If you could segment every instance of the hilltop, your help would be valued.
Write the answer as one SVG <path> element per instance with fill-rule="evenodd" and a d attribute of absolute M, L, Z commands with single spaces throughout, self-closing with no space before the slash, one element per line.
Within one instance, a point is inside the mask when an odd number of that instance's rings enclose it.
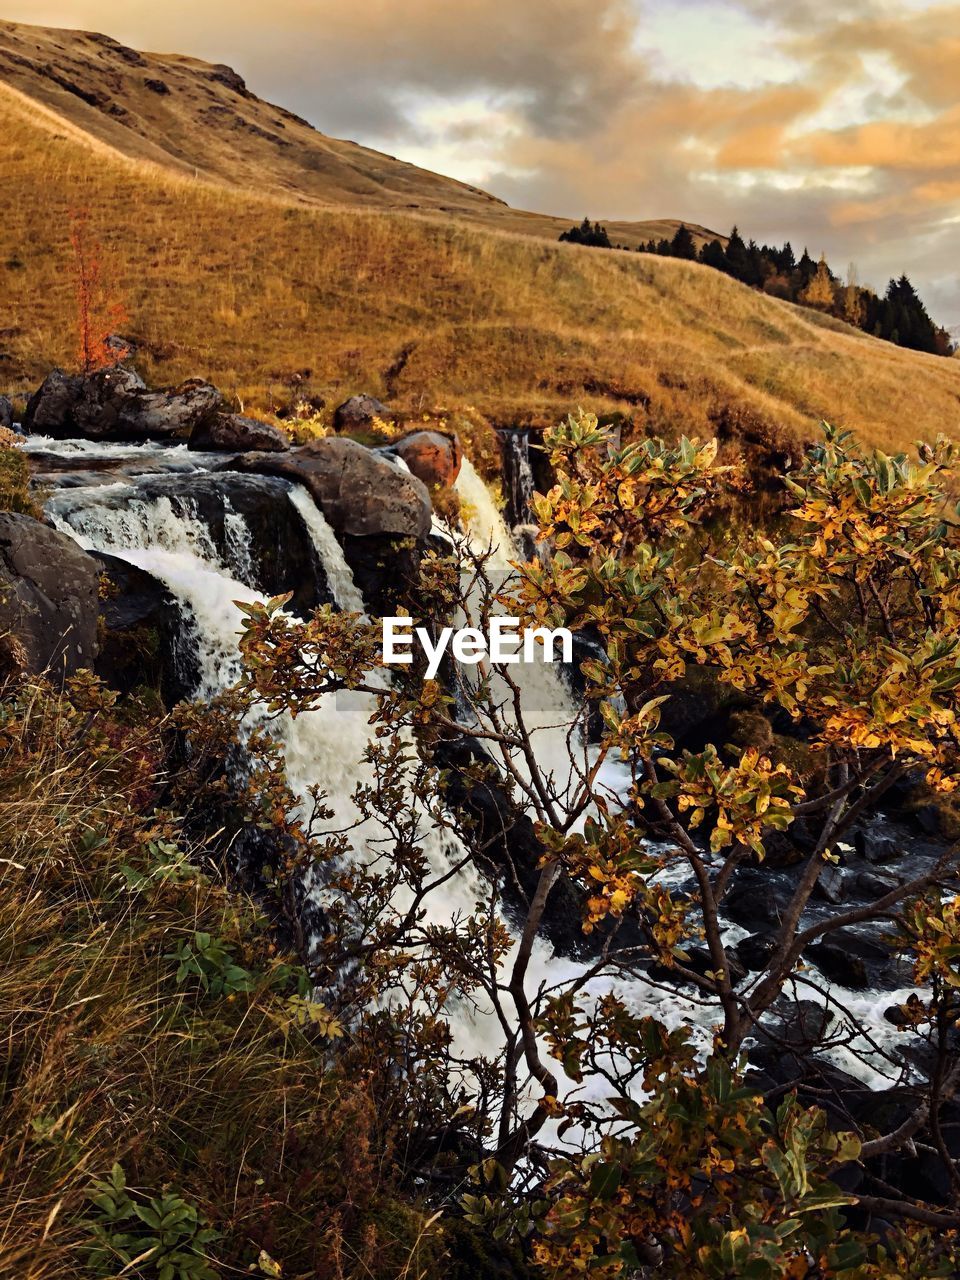
<path fill-rule="evenodd" d="M 23 394 L 54 364 L 70 364 L 76 347 L 69 237 L 70 209 L 88 208 L 117 297 L 126 305 L 139 368 L 154 383 L 203 375 L 238 397 L 247 408 L 273 409 L 301 392 L 329 400 L 363 389 L 412 412 L 476 410 L 496 423 L 551 422 L 575 406 L 629 412 L 654 431 L 717 433 L 764 442 L 811 437 L 821 417 L 831 419 L 890 449 L 958 426 L 960 363 L 895 348 L 818 314 L 761 294 L 699 264 L 555 243 L 559 220 L 518 213 L 480 191 L 325 136 L 249 94 L 230 70 L 180 57 L 137 54 L 104 37 L 2 24 L 0 30 L 0 283 L 5 301 L 0 337 L 0 384 Z"/>

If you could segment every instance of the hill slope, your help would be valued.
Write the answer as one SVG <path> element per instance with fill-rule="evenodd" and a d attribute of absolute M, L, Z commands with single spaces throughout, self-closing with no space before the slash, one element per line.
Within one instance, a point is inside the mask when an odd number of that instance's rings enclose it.
<path fill-rule="evenodd" d="M 36 27 L 0 21 L 0 81 L 122 155 L 159 164 L 176 172 L 310 203 L 413 210 L 467 219 L 505 229 L 557 237 L 571 220 L 515 210 L 486 192 L 350 142 L 327 137 L 298 116 L 257 98 L 233 69 L 184 56 L 139 53 L 101 34 Z M 640 240 L 672 235 L 679 222 L 663 221 L 608 223 L 615 241 L 635 246 Z M 711 233 L 694 226 L 698 240 Z"/>
<path fill-rule="evenodd" d="M 462 219 L 367 209 L 324 208 L 298 194 L 266 194 L 177 174 L 172 164 L 121 155 L 104 132 L 96 135 L 51 106 L 59 92 L 89 107 L 62 85 L 42 103 L 13 86 L 0 93 L 0 389 L 27 390 L 54 364 L 72 362 L 75 343 L 68 211 L 88 207 L 117 296 L 126 303 L 143 373 L 158 382 L 205 375 L 252 406 L 269 407 L 304 389 L 331 398 L 370 389 L 413 411 L 473 407 L 497 422 L 552 421 L 572 407 L 626 408 L 654 431 L 730 432 L 766 440 L 811 436 L 822 416 L 855 428 L 887 448 L 959 426 L 960 362 L 913 354 L 746 288 L 707 267 L 644 255 L 603 252 L 485 229 Z M 68 78 L 71 64 L 48 57 L 56 75 Z M 463 202 L 486 199 L 450 183 Z"/>

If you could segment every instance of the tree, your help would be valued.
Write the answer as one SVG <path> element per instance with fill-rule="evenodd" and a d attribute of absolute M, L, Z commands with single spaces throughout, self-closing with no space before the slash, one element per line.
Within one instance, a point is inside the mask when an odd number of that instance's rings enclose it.
<path fill-rule="evenodd" d="M 407 609 L 433 626 L 458 613 L 482 631 L 499 612 L 529 628 L 567 626 L 591 642 L 563 738 L 567 759 L 544 754 L 516 667 L 496 662 L 429 681 L 416 663 L 381 678 L 378 626 L 326 606 L 304 623 L 282 612 L 283 600 L 245 607 L 246 690 L 272 711 L 304 712 L 345 686 L 375 699 L 368 778 L 357 785 L 361 812 L 378 815 L 381 833 L 373 856 L 351 855 L 348 836 L 327 839 L 319 852 L 333 905 L 307 960 L 321 990 L 337 985 L 360 1065 L 388 1053 L 392 1075 L 383 1111 L 406 1117 L 418 1185 L 452 1189 L 473 1178 L 462 1206 L 471 1222 L 526 1240 L 544 1275 L 626 1277 L 647 1263 L 666 1276 L 949 1277 L 958 1265 L 957 1150 L 944 1141 L 940 1117 L 960 1084 L 960 929 L 958 853 L 951 846 L 881 885 L 869 903 L 828 913 L 808 909 L 843 840 L 909 778 L 935 801 L 960 787 L 960 531 L 941 516 L 956 453 L 943 439 L 921 449 L 919 461 L 861 451 L 849 434 L 829 430 L 785 484 L 794 501 L 789 530 L 725 529 L 709 518 L 719 499 L 744 482 L 710 442 L 613 441 L 588 414 L 568 421 L 543 440 L 557 483 L 534 506 L 552 555 L 519 564 L 505 580 L 452 529 L 452 550 L 425 555 Z M 767 1102 L 743 1071 L 743 1046 L 753 1038 L 784 1051 L 767 1017 L 793 986 L 838 1003 L 804 964 L 819 946 L 870 920 L 896 931 L 922 993 L 901 1010 L 924 1053 L 909 1070 L 909 1103 L 889 1119 L 874 1097 L 858 1116 L 816 1071 L 832 1041 L 826 1021 L 790 1044 L 793 1083 Z M 790 895 L 749 980 L 739 981 L 723 937 L 721 906 L 746 869 L 762 879 L 769 854 L 803 823 Z M 706 672 L 750 710 L 759 740 L 678 749 L 661 722 L 691 668 Z M 713 1013 L 713 1041 L 697 1051 L 688 1034 L 629 1008 L 616 985 L 641 972 L 669 988 L 686 983 Z M 465 1060 L 453 1049 L 447 1018 L 452 1001 L 485 1001 L 503 1041 L 490 1056 Z M 590 960 L 537 977 L 532 964 L 539 938 L 577 911 Z M 941 1164 L 947 1191 L 928 1203 L 891 1185 L 892 1168 L 919 1143 Z M 426 904 L 465 866 L 477 876 L 476 910 L 439 925 Z M 425 841 L 431 824 L 458 839 L 453 865 L 432 865 Z M 848 1045 L 865 1030 L 858 1009 L 840 1004 Z M 619 759 L 628 781 L 616 795 L 603 780 L 605 765 Z M 602 1099 L 574 1087 L 588 1076 L 603 1080 Z M 662 875 L 683 868 L 690 887 L 678 893 Z M 576 1130 L 580 1152 L 549 1135 Z M 586 732 L 597 711 L 601 727 L 592 745 Z"/>
<path fill-rule="evenodd" d="M 749 272 L 749 262 L 747 248 L 735 224 L 730 233 L 725 252 L 728 274 L 741 281 L 745 279 Z"/>
<path fill-rule="evenodd" d="M 84 374 L 117 365 L 129 354 L 128 345 L 116 338 L 116 330 L 124 325 L 128 318 L 122 302 L 110 298 L 104 279 L 104 258 L 102 245 L 91 228 L 89 210 L 79 209 L 70 212 L 70 241 L 73 254 L 74 283 L 77 309 L 77 360 Z"/>
<path fill-rule="evenodd" d="M 725 271 L 727 266 L 724 248 L 721 242 L 717 239 L 713 239 L 702 246 L 699 256 L 699 262 L 718 270 Z"/>
<path fill-rule="evenodd" d="M 676 258 L 694 261 L 697 257 L 696 246 L 691 233 L 685 225 L 681 224 L 670 243 L 670 255 Z"/>
<path fill-rule="evenodd" d="M 833 278 L 824 256 L 821 256 L 816 271 L 800 294 L 798 300 L 805 305 L 827 311 L 833 308 L 835 301 L 835 288 Z"/>
<path fill-rule="evenodd" d="M 612 247 L 607 231 L 599 222 L 592 224 L 588 218 L 584 217 L 582 223 L 562 233 L 559 237 L 560 242 L 570 242 L 593 247 L 608 248 Z"/>

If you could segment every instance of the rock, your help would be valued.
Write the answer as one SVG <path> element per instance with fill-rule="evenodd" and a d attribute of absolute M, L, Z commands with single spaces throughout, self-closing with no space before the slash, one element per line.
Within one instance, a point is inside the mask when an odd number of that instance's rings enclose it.
<path fill-rule="evenodd" d="M 842 869 L 838 866 L 828 865 L 821 872 L 814 889 L 814 896 L 826 901 L 836 906 L 845 899 L 846 878 Z"/>
<path fill-rule="evenodd" d="M 10 430 L 14 427 L 14 415 L 12 401 L 6 396 L 0 396 L 0 427 Z"/>
<path fill-rule="evenodd" d="M 746 970 L 754 972 L 762 970 L 766 965 L 772 955 L 775 948 L 775 936 L 770 933 L 762 932 L 752 934 L 740 940 L 736 946 L 736 952 L 739 960 Z"/>
<path fill-rule="evenodd" d="M 933 803 L 927 803 L 918 806 L 913 809 L 910 815 L 922 832 L 930 836 L 941 836 L 946 834 L 943 828 L 943 816 L 941 808 Z"/>
<path fill-rule="evenodd" d="M 54 678 L 75 673 L 81 667 L 93 667 L 97 652 L 98 564 L 69 537 L 25 515 L 0 512 L 0 633 L 1 665 L 11 671 L 19 670 L 37 674 L 47 670 Z"/>
<path fill-rule="evenodd" d="M 196 688 L 200 674 L 194 649 L 183 627 L 178 603 L 170 591 L 152 575 L 122 559 L 102 553 L 94 553 L 105 588 L 100 591 L 100 648 L 95 667 L 96 673 L 113 689 L 125 694 L 140 686 L 159 689 L 166 705 L 171 707 L 191 694 Z"/>
<path fill-rule="evenodd" d="M 305 484 L 335 532 L 358 537 L 388 535 L 421 539 L 428 534 L 431 523 L 431 505 L 428 491 L 420 480 L 392 464 L 357 442 L 345 438 L 327 437 L 281 454 L 246 453 L 230 460 L 225 469 L 281 476 Z"/>
<path fill-rule="evenodd" d="M 189 442 L 190 450 L 212 450 L 281 452 L 290 448 L 290 439 L 282 430 L 270 424 L 236 414 L 220 414 L 213 418 L 203 421 L 193 430 Z"/>
<path fill-rule="evenodd" d="M 72 422 L 73 414 L 81 395 L 82 379 L 55 368 L 44 380 L 40 387 L 29 399 L 24 416 L 23 424 L 28 433 L 58 436 L 69 434 L 68 424 Z"/>
<path fill-rule="evenodd" d="M 881 864 L 900 860 L 902 850 L 898 841 L 886 835 L 880 835 L 865 829 L 859 829 L 854 836 L 854 842 L 857 853 L 867 861 L 873 864 Z"/>
<path fill-rule="evenodd" d="M 683 748 L 696 752 L 701 751 L 708 742 L 723 744 L 729 740 L 731 715 L 744 704 L 743 695 L 731 687 L 720 682 L 718 669 L 710 666 L 695 666 L 690 664 L 683 679 L 669 686 L 669 700 L 661 706 L 660 729 L 673 739 L 678 749 Z"/>
<path fill-rule="evenodd" d="M 834 932 L 808 947 L 805 954 L 830 981 L 858 991 L 882 985 L 884 979 L 880 971 L 886 967 L 892 959 L 890 950 L 881 942 L 849 927 Z"/>
<path fill-rule="evenodd" d="M 58 370 L 52 371 L 29 401 L 24 418 L 24 426 L 28 431 L 63 438 L 79 436 L 94 440 L 187 439 L 194 430 L 213 417 L 220 408 L 221 398 L 216 387 L 194 379 L 172 390 L 149 391 L 135 371 L 118 367 L 98 371 L 84 376 L 69 376 Z"/>
<path fill-rule="evenodd" d="M 395 416 L 391 410 L 377 399 L 369 395 L 357 395 L 351 397 L 335 409 L 333 423 L 334 429 L 337 433 L 369 429 L 375 418 L 387 422 L 392 421 Z"/>
<path fill-rule="evenodd" d="M 451 487 L 457 478 L 462 462 L 462 451 L 459 439 L 455 434 L 449 435 L 434 431 L 416 431 L 405 437 L 392 446 L 390 451 L 400 457 L 412 473 L 421 480 L 431 490 L 437 487 Z"/>
<path fill-rule="evenodd" d="M 862 871 L 856 877 L 856 886 L 859 891 L 870 899 L 877 899 L 897 888 L 900 882 L 897 878 L 889 874 L 872 871 Z"/>
<path fill-rule="evenodd" d="M 170 94 L 170 90 L 167 84 L 159 79 L 149 78 L 144 81 L 145 87 L 152 92 L 160 96 L 166 96 Z"/>
<path fill-rule="evenodd" d="M 777 927 L 781 924 L 782 911 L 789 896 L 789 887 L 776 878 L 776 873 L 762 871 L 755 868 L 741 867 L 736 873 L 732 884 L 722 902 L 722 911 L 724 915 L 753 932 L 763 932 L 762 925 Z"/>

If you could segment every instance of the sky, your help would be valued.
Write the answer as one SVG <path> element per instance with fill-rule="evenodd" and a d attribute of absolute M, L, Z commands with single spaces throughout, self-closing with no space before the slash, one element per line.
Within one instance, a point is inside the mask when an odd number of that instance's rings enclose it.
<path fill-rule="evenodd" d="M 163 0 L 0 0 L 0 17 L 37 24 L 96 29 L 143 50 L 192 54 L 236 67 L 256 93 L 305 115 L 317 127 L 486 188 L 517 206 L 566 216 L 614 219 L 679 218 L 725 232 L 736 222 L 745 236 L 825 253 L 835 270 L 882 290 L 891 274 L 908 273 L 937 321 L 960 331 L 960 3 L 894 0 Z"/>

